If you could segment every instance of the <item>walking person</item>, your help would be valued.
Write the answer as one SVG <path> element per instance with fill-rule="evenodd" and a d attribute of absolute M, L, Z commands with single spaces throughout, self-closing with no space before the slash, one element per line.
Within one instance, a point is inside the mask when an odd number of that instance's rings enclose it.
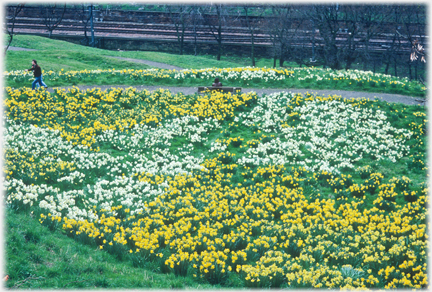
<path fill-rule="evenodd" d="M 34 75 L 35 79 L 32 84 L 32 89 L 34 90 L 36 86 L 36 85 L 41 86 L 45 86 L 43 87 L 48 88 L 48 86 L 43 82 L 42 75 L 42 71 L 41 67 L 37 64 L 37 61 L 33 59 L 32 62 L 32 67 L 29 69 L 24 70 L 27 71 L 34 71 Z"/>

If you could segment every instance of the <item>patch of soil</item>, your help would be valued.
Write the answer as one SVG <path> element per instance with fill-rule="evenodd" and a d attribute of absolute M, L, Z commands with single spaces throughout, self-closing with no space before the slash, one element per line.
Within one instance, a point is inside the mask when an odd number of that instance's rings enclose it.
<path fill-rule="evenodd" d="M 166 64 L 163 63 L 146 60 L 129 58 L 113 56 L 108 56 L 111 58 L 113 58 L 127 61 L 132 62 L 144 64 L 152 67 L 156 67 L 161 69 L 174 70 L 183 70 L 183 68 Z"/>
<path fill-rule="evenodd" d="M 15 51 L 37 51 L 36 49 L 32 49 L 17 47 L 10 46 L 8 49 L 8 50 Z"/>

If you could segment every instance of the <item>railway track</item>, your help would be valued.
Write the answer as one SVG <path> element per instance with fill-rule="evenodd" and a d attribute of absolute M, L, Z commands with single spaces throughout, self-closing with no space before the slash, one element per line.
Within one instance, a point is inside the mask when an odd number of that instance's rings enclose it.
<path fill-rule="evenodd" d="M 94 33 L 96 38 L 154 39 L 170 41 L 177 41 L 177 32 L 175 26 L 171 24 L 138 23 L 114 21 L 94 21 Z M 14 33 L 28 33 L 41 35 L 48 34 L 47 28 L 41 18 L 18 17 L 14 26 Z M 314 40 L 314 45 L 318 47 L 324 45 L 324 39 L 319 35 L 319 31 L 304 30 L 290 31 L 293 36 L 289 45 L 301 47 L 312 47 L 312 40 Z M 247 28 L 241 27 L 229 27 L 222 29 L 222 37 L 223 43 L 232 44 L 240 44 L 251 45 L 251 37 Z M 84 26 L 80 21 L 68 19 L 64 19 L 53 32 L 54 36 L 62 35 L 71 36 L 84 36 Z M 196 37 L 200 43 L 216 43 L 216 40 L 208 26 L 201 25 L 196 27 L 196 32 L 192 31 L 190 26 L 184 33 L 184 40 L 187 42 L 193 41 Z M 368 50 L 375 52 L 385 51 L 393 45 L 393 34 L 381 34 L 370 40 L 368 44 Z M 272 37 L 263 30 L 257 30 L 254 39 L 254 44 L 264 46 L 272 46 Z M 397 43 L 399 52 L 409 52 L 411 49 L 411 45 L 408 40 L 402 39 Z M 337 46 L 345 46 L 349 33 L 341 32 L 337 34 L 336 43 Z M 352 40 L 360 51 L 364 46 L 362 39 L 364 36 L 360 35 Z M 10 21 L 7 26 L 11 26 Z M 89 35 L 89 26 L 87 30 Z"/>

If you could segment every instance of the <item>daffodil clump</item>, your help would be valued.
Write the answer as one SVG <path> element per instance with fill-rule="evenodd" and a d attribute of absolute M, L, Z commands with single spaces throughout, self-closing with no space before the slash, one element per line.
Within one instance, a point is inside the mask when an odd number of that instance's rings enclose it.
<path fill-rule="evenodd" d="M 244 287 L 376 289 L 408 288 L 421 289 L 427 287 L 427 220 L 428 189 L 426 184 L 425 135 L 426 120 L 423 107 L 408 106 L 401 109 L 376 101 L 343 99 L 337 96 L 319 97 L 282 92 L 270 95 L 210 93 L 188 96 L 163 90 L 152 92 L 113 88 L 109 90 L 58 90 L 54 93 L 6 88 L 4 132 L 5 198 L 8 207 L 33 212 L 43 224 L 53 229 L 61 229 L 76 240 L 115 254 L 134 263 L 157 270 L 229 287 L 234 282 L 241 282 Z M 394 166 L 412 169 L 409 175 L 388 171 Z"/>
<path fill-rule="evenodd" d="M 124 69 L 118 70 L 114 69 L 102 70 L 61 71 L 57 72 L 53 71 L 43 71 L 45 81 L 51 84 L 61 84 L 66 81 L 70 84 L 78 84 L 87 81 L 108 80 L 116 79 L 133 84 L 142 84 L 142 82 L 155 81 L 160 83 L 173 84 L 181 84 L 186 81 L 195 80 L 200 80 L 200 82 L 208 82 L 213 81 L 215 77 L 219 77 L 223 78 L 224 82 L 235 82 L 239 80 L 245 85 L 249 82 L 254 81 L 279 82 L 293 76 L 295 71 L 284 69 L 240 67 L 238 68 L 229 68 L 221 69 L 217 68 L 199 69 L 170 70 L 164 69 L 145 69 L 141 70 L 131 69 Z M 32 73 L 22 70 L 4 72 L 3 75 L 6 83 L 12 86 L 20 84 L 24 85 L 28 82 L 32 82 L 33 78 Z"/>
<path fill-rule="evenodd" d="M 115 133 L 129 133 L 135 127 L 139 128 L 143 126 L 156 127 L 163 118 L 170 117 L 180 117 L 187 116 L 198 117 L 202 120 L 208 118 L 220 120 L 233 116 L 235 107 L 246 106 L 252 102 L 254 97 L 252 94 L 243 94 L 237 95 L 225 94 L 222 99 L 220 95 L 212 95 L 208 97 L 197 95 L 190 97 L 179 94 L 174 96 L 169 91 L 161 89 L 152 93 L 147 90 L 138 92 L 132 87 L 124 90 L 120 88 L 112 88 L 107 91 L 102 91 L 96 88 L 91 90 L 81 91 L 76 87 L 68 90 L 57 90 L 53 95 L 48 92 L 39 92 L 26 88 L 13 89 L 8 87 L 5 101 L 7 109 L 7 115 L 10 119 L 40 127 L 59 131 L 63 137 L 74 145 L 81 145 L 99 149 L 105 137 Z"/>
<path fill-rule="evenodd" d="M 151 85 L 184 85 L 201 86 L 205 84 L 211 84 L 216 77 L 223 81 L 224 85 L 264 88 L 301 88 L 363 90 L 396 93 L 414 96 L 425 96 L 426 89 L 421 83 L 404 78 L 400 78 L 389 75 L 357 70 L 336 70 L 311 67 L 286 69 L 247 67 L 238 67 L 236 68 L 216 68 L 175 70 L 157 69 L 145 69 L 141 70 L 133 69 L 86 70 L 76 71 L 43 71 L 44 79 L 51 87 L 64 85 L 93 84 L 119 84 L 140 85 L 144 84 Z M 2 73 L 7 86 L 16 87 L 29 86 L 33 79 L 33 73 L 21 70 Z"/>
<path fill-rule="evenodd" d="M 392 88 L 400 87 L 404 87 L 410 84 L 408 77 L 402 78 L 397 78 L 388 74 L 374 73 L 372 71 L 352 70 L 333 70 L 329 68 L 325 69 L 310 67 L 308 68 L 302 68 L 304 76 L 298 77 L 299 81 L 306 82 L 314 82 L 323 83 L 327 81 L 346 82 L 350 85 L 356 86 L 357 85 L 363 86 L 380 87 L 384 87 L 388 86 Z"/>

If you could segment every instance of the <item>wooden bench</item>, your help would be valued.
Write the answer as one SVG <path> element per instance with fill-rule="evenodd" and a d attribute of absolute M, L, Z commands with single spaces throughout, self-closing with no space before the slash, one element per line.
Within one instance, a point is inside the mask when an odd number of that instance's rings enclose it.
<path fill-rule="evenodd" d="M 203 86 L 199 86 L 198 89 L 198 93 L 202 93 L 206 91 L 207 90 L 211 91 L 216 90 L 216 91 L 224 93 L 229 92 L 234 93 L 241 92 L 242 88 L 240 87 L 221 87 Z"/>

